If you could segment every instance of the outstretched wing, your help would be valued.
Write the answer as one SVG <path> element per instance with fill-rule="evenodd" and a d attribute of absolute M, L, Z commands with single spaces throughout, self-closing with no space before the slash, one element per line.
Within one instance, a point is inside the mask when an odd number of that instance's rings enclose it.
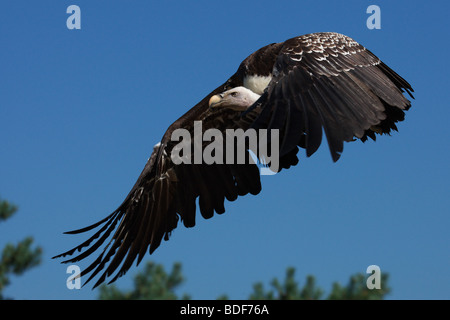
<path fill-rule="evenodd" d="M 88 227 L 66 233 L 71 234 L 81 233 L 100 228 L 88 240 L 68 251 L 53 258 L 57 258 L 72 255 L 78 251 L 84 251 L 63 263 L 72 263 L 82 260 L 98 250 L 102 250 L 98 257 L 79 276 L 90 275 L 85 284 L 101 272 L 101 274 L 94 288 L 105 281 L 109 277 L 115 274 L 110 282 L 114 281 L 126 272 L 137 259 L 137 265 L 148 251 L 153 252 L 160 244 L 163 238 L 167 240 L 180 219 L 187 228 L 195 225 L 196 203 L 197 197 L 201 215 L 205 218 L 211 218 L 215 212 L 220 214 L 225 211 L 224 204 L 225 199 L 233 201 L 240 195 L 260 193 L 261 187 L 258 167 L 249 161 L 244 164 L 182 164 L 175 165 L 169 155 L 177 142 L 171 141 L 171 133 L 178 128 L 184 128 L 192 134 L 194 129 L 194 121 L 201 121 L 203 125 L 203 132 L 212 127 L 223 131 L 233 128 L 248 128 L 257 115 L 251 114 L 242 118 L 240 112 L 229 109 L 214 112 L 209 109 L 208 103 L 210 96 L 226 90 L 228 85 L 232 85 L 234 80 L 233 79 L 215 90 L 169 128 L 160 143 L 154 149 L 145 167 L 131 191 L 117 210 L 104 219 Z"/>
<path fill-rule="evenodd" d="M 284 43 L 274 65 L 272 79 L 263 95 L 255 106 L 261 110 L 261 114 L 253 126 L 257 128 L 280 129 L 282 136 L 280 155 L 284 155 L 298 145 L 306 149 L 307 156 L 312 155 L 321 144 L 323 131 L 325 132 L 332 157 L 334 161 L 338 160 L 343 150 L 343 142 L 359 138 L 365 141 L 368 136 L 375 140 L 375 133 L 389 133 L 392 129 L 396 130 L 395 122 L 404 120 L 404 111 L 410 107 L 410 103 L 401 92 L 406 91 L 411 96 L 412 88 L 407 82 L 368 50 L 349 37 L 336 33 L 313 33 L 288 40 Z"/>

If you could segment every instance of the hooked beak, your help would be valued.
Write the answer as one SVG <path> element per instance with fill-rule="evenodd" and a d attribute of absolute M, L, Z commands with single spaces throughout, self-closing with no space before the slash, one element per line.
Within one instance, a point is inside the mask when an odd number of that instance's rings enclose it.
<path fill-rule="evenodd" d="M 221 95 L 217 94 L 211 97 L 209 101 L 209 106 L 210 108 L 214 108 L 218 106 L 222 101 L 223 97 Z"/>

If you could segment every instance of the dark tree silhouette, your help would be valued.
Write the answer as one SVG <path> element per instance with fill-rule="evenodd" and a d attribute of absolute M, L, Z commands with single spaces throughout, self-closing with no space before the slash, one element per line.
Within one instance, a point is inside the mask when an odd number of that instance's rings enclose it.
<path fill-rule="evenodd" d="M 10 284 L 10 277 L 12 274 L 16 275 L 20 275 L 31 268 L 41 264 L 42 251 L 41 247 L 32 248 L 33 242 L 33 238 L 29 236 L 23 240 L 16 244 L 8 243 L 2 250 L 0 261 L 0 299 L 7 299 L 3 295 L 3 291 L 6 286 Z M 0 222 L 3 222 L 12 216 L 17 212 L 17 207 L 4 200 L 0 200 Z"/>

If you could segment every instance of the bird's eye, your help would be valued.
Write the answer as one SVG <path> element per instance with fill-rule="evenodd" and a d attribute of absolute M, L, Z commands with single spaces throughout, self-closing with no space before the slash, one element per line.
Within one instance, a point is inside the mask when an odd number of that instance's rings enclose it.
<path fill-rule="evenodd" d="M 232 92 L 231 95 L 233 97 L 237 97 L 239 93 L 237 92 Z"/>

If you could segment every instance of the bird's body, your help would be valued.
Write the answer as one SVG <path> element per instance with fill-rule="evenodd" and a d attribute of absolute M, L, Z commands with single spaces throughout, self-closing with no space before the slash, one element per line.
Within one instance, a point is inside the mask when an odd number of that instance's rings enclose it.
<path fill-rule="evenodd" d="M 155 147 L 139 178 L 122 204 L 112 214 L 92 226 L 68 233 L 78 233 L 101 227 L 98 231 L 84 243 L 58 256 L 70 255 L 87 247 L 86 251 L 65 262 L 74 262 L 83 259 L 91 254 L 107 241 L 107 245 L 98 257 L 81 275 L 93 272 L 88 281 L 105 268 L 96 285 L 101 283 L 119 269 L 112 281 L 125 273 L 136 259 L 139 263 L 148 250 L 152 252 L 159 246 L 162 238 L 167 240 L 180 219 L 187 228 L 195 225 L 196 203 L 198 197 L 199 211 L 204 218 L 210 218 L 216 213 L 223 214 L 225 199 L 232 201 L 245 194 L 259 194 L 261 187 L 258 166 L 248 161 L 242 164 L 232 163 L 188 163 L 175 164 L 171 156 L 179 141 L 173 141 L 173 134 L 178 128 L 194 134 L 194 122 L 201 121 L 203 133 L 212 128 L 224 133 L 230 129 L 257 129 L 278 130 L 280 139 L 278 171 L 297 164 L 299 147 L 305 149 L 307 156 L 311 156 L 321 143 L 324 131 L 334 162 L 339 159 L 345 141 L 375 139 L 375 134 L 385 134 L 397 129 L 395 124 L 404 119 L 404 111 L 410 107 L 410 102 L 402 95 L 405 91 L 411 95 L 412 89 L 409 84 L 368 50 L 349 37 L 336 33 L 313 33 L 266 46 L 256 51 L 246 58 L 232 76 L 172 124 Z M 200 147 L 204 150 L 208 143 L 203 143 Z"/>

